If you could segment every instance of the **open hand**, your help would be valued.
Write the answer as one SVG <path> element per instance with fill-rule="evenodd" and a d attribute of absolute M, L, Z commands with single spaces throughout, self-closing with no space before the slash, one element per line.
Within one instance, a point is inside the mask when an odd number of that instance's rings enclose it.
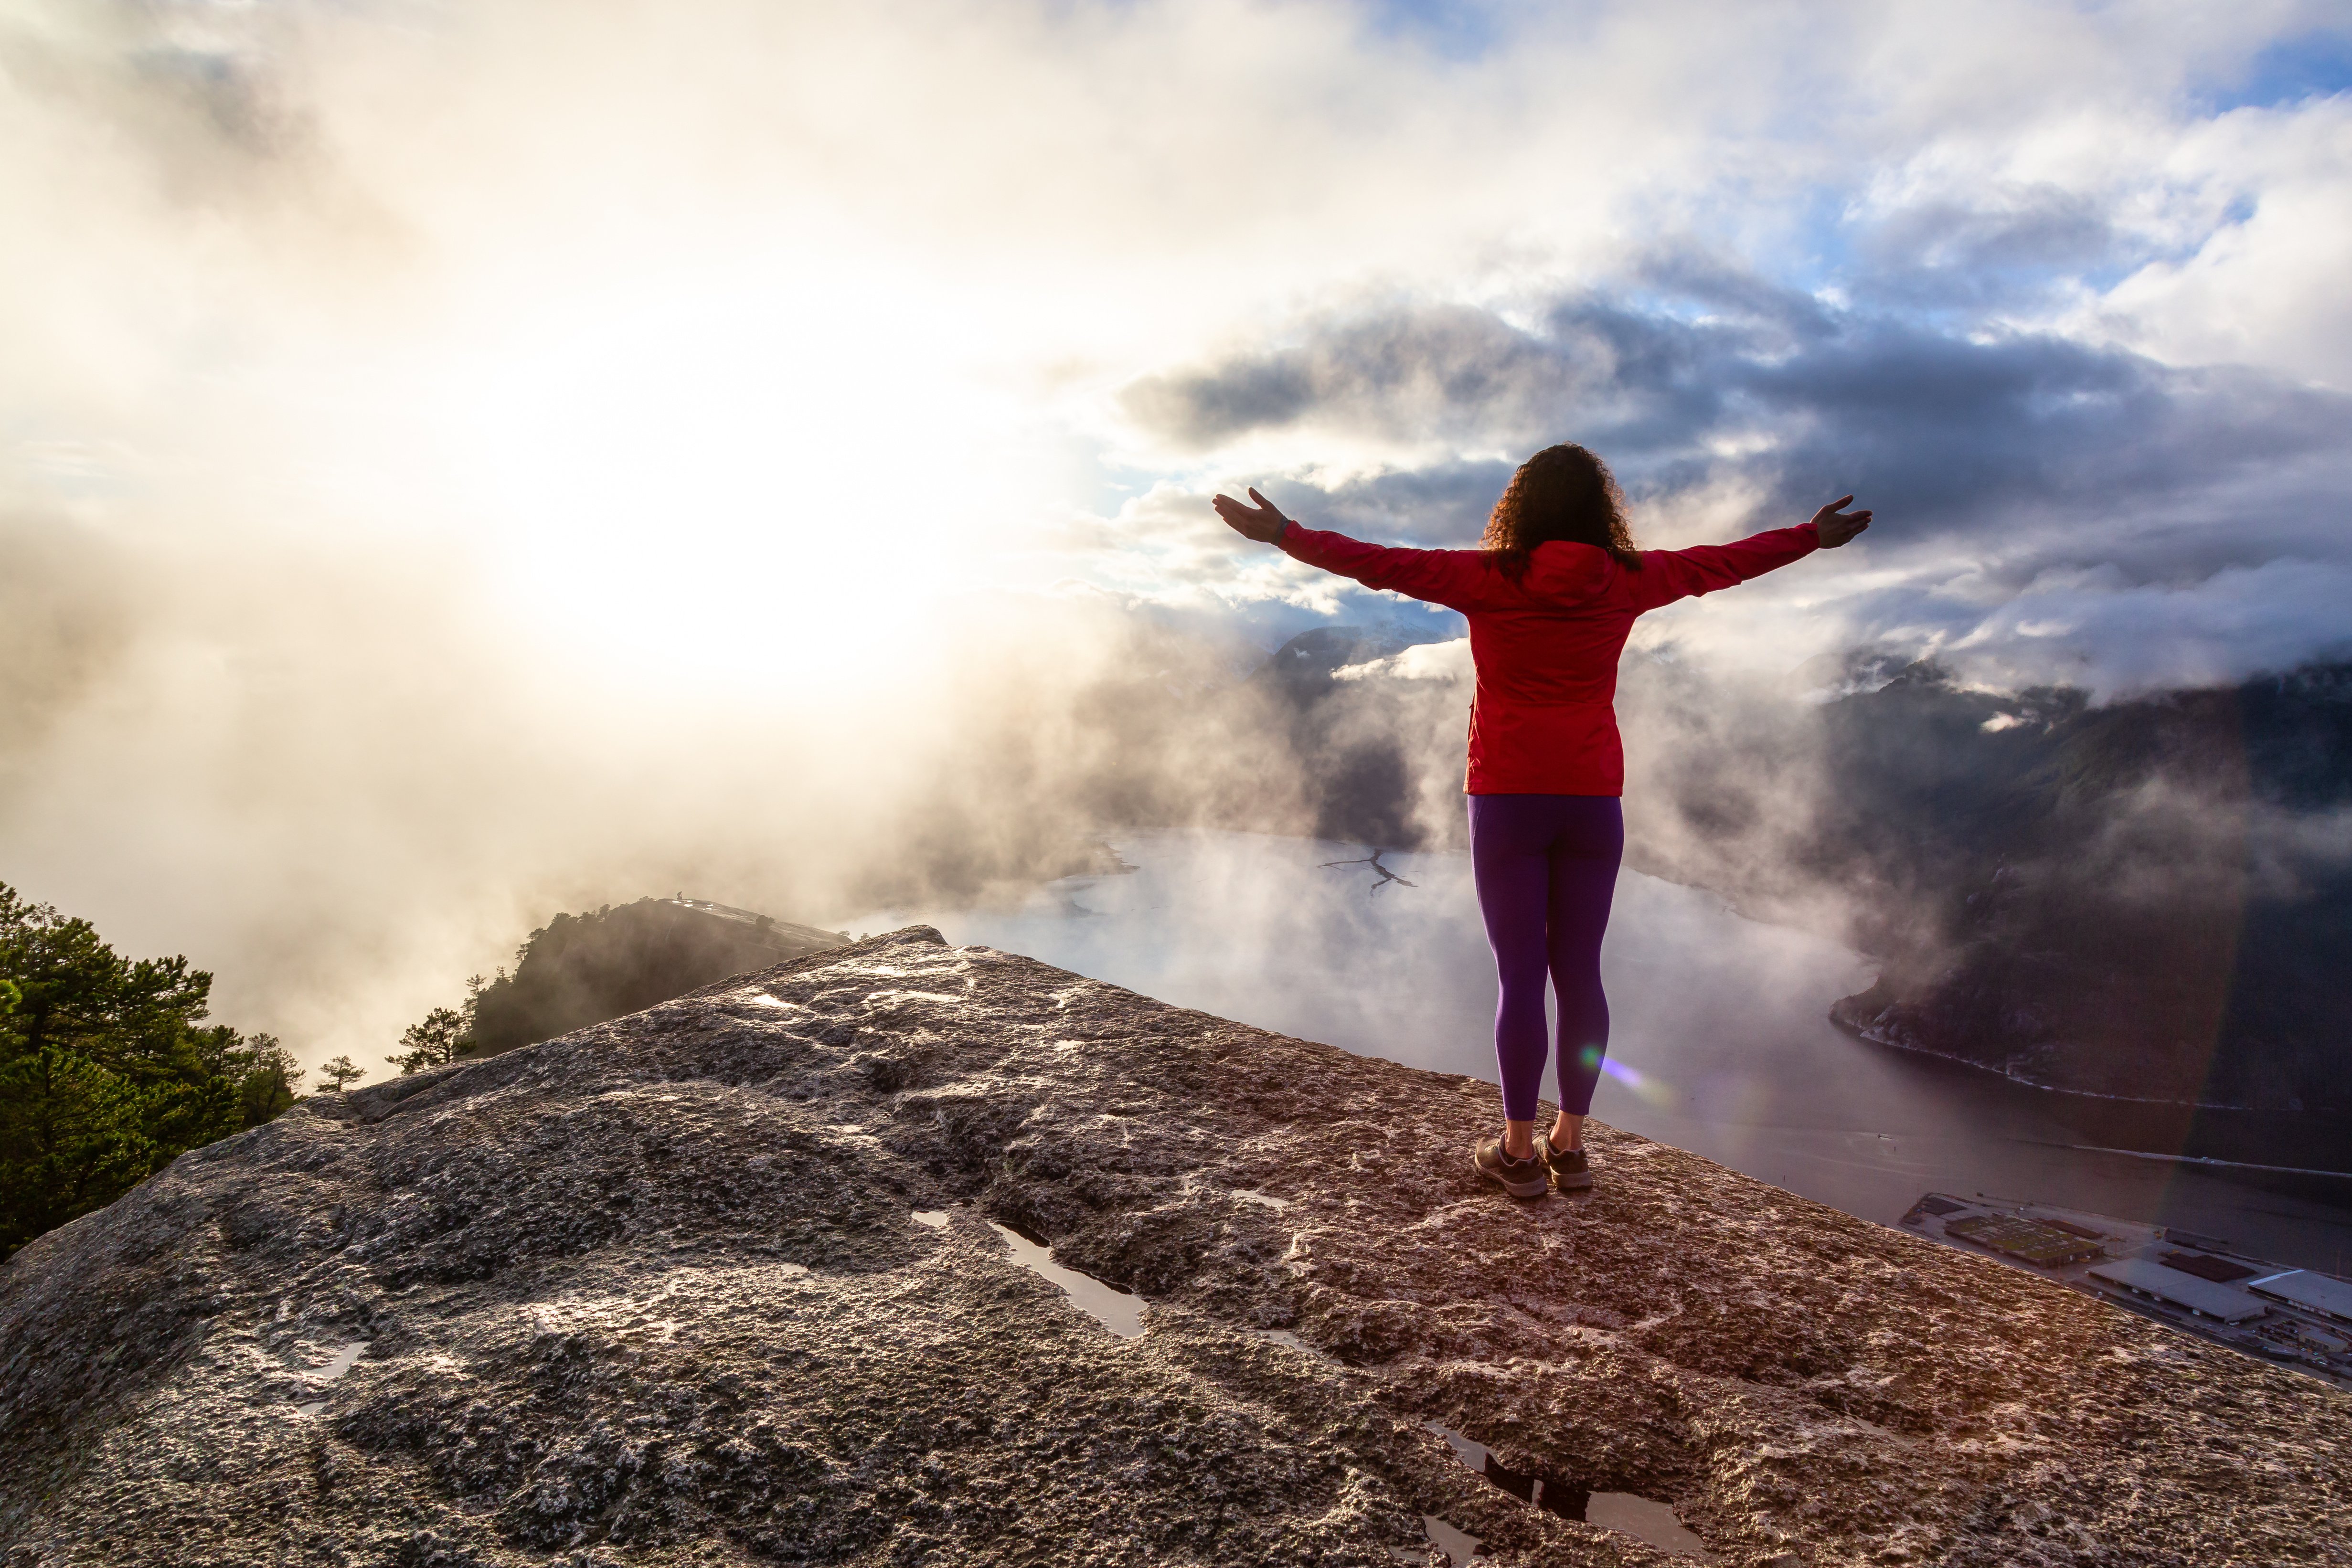
<path fill-rule="evenodd" d="M 1868 508 L 1847 512 L 1838 509 L 1848 505 L 1855 498 L 1850 495 L 1820 508 L 1811 520 L 1817 529 L 1821 546 L 1825 549 L 1840 547 L 1868 528 L 1874 514 Z"/>
<path fill-rule="evenodd" d="M 1247 493 L 1255 506 L 1247 506 L 1222 493 L 1214 497 L 1213 504 L 1219 516 L 1231 527 L 1247 538 L 1258 542 L 1272 543 L 1277 539 L 1290 520 L 1253 487 Z"/>

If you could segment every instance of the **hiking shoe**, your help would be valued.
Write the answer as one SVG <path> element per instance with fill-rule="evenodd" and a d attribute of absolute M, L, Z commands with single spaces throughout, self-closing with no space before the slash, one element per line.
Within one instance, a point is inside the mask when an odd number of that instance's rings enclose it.
<path fill-rule="evenodd" d="M 1548 1171 L 1550 1184 L 1562 1193 L 1590 1189 L 1594 1183 L 1584 1149 L 1558 1150 L 1552 1147 L 1546 1134 L 1538 1134 L 1536 1138 L 1535 1157 Z"/>
<path fill-rule="evenodd" d="M 1544 1163 L 1538 1154 L 1519 1160 L 1507 1155 L 1499 1139 L 1488 1139 L 1475 1145 L 1473 1163 L 1480 1174 L 1500 1185 L 1507 1194 L 1517 1198 L 1531 1198 L 1545 1196 L 1549 1185 Z"/>

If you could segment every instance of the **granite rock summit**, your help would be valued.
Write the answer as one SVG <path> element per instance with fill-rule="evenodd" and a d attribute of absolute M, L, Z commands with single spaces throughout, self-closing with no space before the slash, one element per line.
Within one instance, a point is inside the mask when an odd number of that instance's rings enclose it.
<path fill-rule="evenodd" d="M 302 1105 L 272 1124 L 187 1155 L 117 1203 L 36 1240 L 0 1273 L 0 1561 L 14 1568 L 110 1563 L 576 1564 L 1432 1563 L 1473 1537 L 1497 1565 L 1666 1563 L 1644 1539 L 1533 1505 L 1461 1462 L 1483 1445 L 1503 1479 L 1542 1478 L 1540 1496 L 1620 1493 L 1669 1506 L 1722 1564 L 2352 1563 L 2352 1399 L 2020 1273 L 1842 1215 L 1675 1150 L 1595 1125 L 1596 1194 L 1518 1206 L 1478 1184 L 1465 1150 L 1496 1113 L 1492 1087 L 1268 1034 L 919 928 L 814 955 L 534 1046 Z M 1113 1334 L 1006 1245 L 1006 1231 L 1050 1241 L 1055 1262 L 1140 1296 L 1140 1335 Z"/>

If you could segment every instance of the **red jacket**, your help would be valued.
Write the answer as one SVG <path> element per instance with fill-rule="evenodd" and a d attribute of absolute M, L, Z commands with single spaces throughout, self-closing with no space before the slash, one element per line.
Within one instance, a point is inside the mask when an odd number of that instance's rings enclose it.
<path fill-rule="evenodd" d="M 1454 609 L 1467 616 L 1476 681 L 1470 721 L 1466 792 L 1622 796 L 1625 771 L 1613 704 L 1619 658 L 1636 616 L 1685 597 L 1728 587 L 1801 559 L 1819 547 L 1811 523 L 1764 533 L 1727 545 L 1643 552 L 1643 570 L 1631 571 L 1596 546 L 1561 541 L 1538 545 L 1519 580 L 1506 578 L 1485 551 L 1384 548 L 1291 523 L 1276 542 L 1295 559 L 1364 583 Z"/>

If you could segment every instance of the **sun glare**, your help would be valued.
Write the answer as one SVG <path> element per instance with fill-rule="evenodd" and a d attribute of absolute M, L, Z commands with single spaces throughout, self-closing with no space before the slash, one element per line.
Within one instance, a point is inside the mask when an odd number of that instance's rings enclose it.
<path fill-rule="evenodd" d="M 931 605 L 969 580 L 975 561 L 1013 526 L 1024 498 L 1011 430 L 1018 414 L 975 373 L 969 340 L 934 302 L 898 289 L 779 272 L 763 276 L 673 277 L 546 302 L 525 326 L 463 362 L 446 417 L 466 503 L 520 610 L 634 664 L 696 672 L 872 674 L 908 650 Z"/>

